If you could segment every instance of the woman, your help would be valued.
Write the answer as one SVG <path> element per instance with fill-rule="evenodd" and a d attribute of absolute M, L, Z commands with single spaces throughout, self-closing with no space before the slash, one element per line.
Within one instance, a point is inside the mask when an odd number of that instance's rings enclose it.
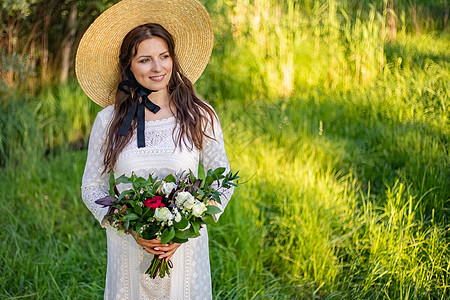
<path fill-rule="evenodd" d="M 207 230 L 203 227 L 199 237 L 182 244 L 171 243 L 162 245 L 158 240 L 146 240 L 128 235 L 120 237 L 110 228 L 104 218 L 109 211 L 94 202 L 108 194 L 108 179 L 112 171 L 115 176 L 136 174 L 145 178 L 151 173 L 159 178 L 190 169 L 197 173 L 198 162 L 202 161 L 205 168 L 230 167 L 225 152 L 221 128 L 214 110 L 195 95 L 192 84 L 200 76 L 206 65 L 212 49 L 213 36 L 211 22 L 205 8 L 197 1 L 125 0 L 108 9 L 95 21 L 84 35 L 77 52 L 76 69 L 78 79 L 83 89 L 92 100 L 105 107 L 97 116 L 93 126 L 89 143 L 88 156 L 82 182 L 82 196 L 85 203 L 107 232 L 108 256 L 105 295 L 105 299 L 211 299 L 211 286 Z M 173 261 L 173 266 L 170 277 L 152 279 L 145 273 L 154 255 Z M 222 205 L 217 204 L 223 211 L 231 195 L 231 191 L 222 197 Z M 118 188 L 121 192 L 125 188 L 119 184 Z"/>

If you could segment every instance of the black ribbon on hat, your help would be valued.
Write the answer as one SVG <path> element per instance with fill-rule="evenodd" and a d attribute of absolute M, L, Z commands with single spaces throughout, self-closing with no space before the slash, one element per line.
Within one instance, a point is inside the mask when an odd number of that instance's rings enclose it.
<path fill-rule="evenodd" d="M 145 107 L 155 114 L 160 110 L 160 107 L 148 99 L 148 97 L 151 93 L 156 91 L 147 89 L 137 82 L 133 74 L 128 67 L 125 72 L 129 79 L 123 81 L 119 83 L 118 89 L 127 94 L 131 95 L 131 99 L 134 101 L 131 107 L 127 113 L 123 122 L 120 128 L 119 134 L 122 136 L 126 136 L 131 126 L 131 123 L 137 113 L 137 138 L 138 148 L 145 147 L 145 137 L 144 133 L 145 129 Z"/>

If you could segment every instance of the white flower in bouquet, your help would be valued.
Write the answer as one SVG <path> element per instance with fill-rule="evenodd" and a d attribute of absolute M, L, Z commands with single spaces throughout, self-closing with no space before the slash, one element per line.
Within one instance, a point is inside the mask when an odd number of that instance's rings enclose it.
<path fill-rule="evenodd" d="M 176 188 L 178 186 L 175 183 L 171 182 L 164 182 L 161 186 L 161 190 L 167 197 L 172 191 L 172 190 Z"/>
<path fill-rule="evenodd" d="M 177 222 L 180 222 L 182 218 L 180 213 L 178 212 L 177 212 L 174 219 L 176 223 Z"/>
<path fill-rule="evenodd" d="M 194 203 L 195 199 L 193 195 L 192 195 L 188 192 L 179 192 L 175 198 L 175 204 L 179 207 L 183 206 L 186 208 L 191 209 Z"/>
<path fill-rule="evenodd" d="M 160 207 L 155 209 L 154 217 L 155 217 L 157 221 L 167 221 L 172 220 L 173 217 L 171 212 L 170 211 L 167 207 Z"/>
<path fill-rule="evenodd" d="M 193 215 L 197 217 L 201 217 L 203 213 L 207 210 L 206 205 L 204 203 L 197 200 L 195 200 L 195 204 L 193 206 L 192 211 Z"/>
<path fill-rule="evenodd" d="M 184 203 L 183 206 L 187 209 L 191 210 L 195 204 L 195 202 L 198 200 L 194 200 L 196 199 L 191 195 L 191 197 L 188 197 Z"/>

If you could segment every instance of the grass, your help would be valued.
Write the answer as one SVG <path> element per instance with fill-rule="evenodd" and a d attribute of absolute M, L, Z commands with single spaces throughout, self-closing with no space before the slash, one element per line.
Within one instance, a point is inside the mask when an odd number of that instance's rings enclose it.
<path fill-rule="evenodd" d="M 338 1 L 312 1 L 305 1 L 309 9 L 307 14 L 294 1 L 276 2 L 241 1 L 233 2 L 207 1 L 215 23 L 218 44 L 205 74 L 196 85 L 199 93 L 216 107 L 224 129 L 227 152 L 233 168 L 240 170 L 243 180 L 217 226 L 210 226 L 210 251 L 214 297 L 221 299 L 445 299 L 449 293 L 450 251 L 449 202 L 450 198 L 448 140 L 450 130 L 448 117 L 450 56 L 448 31 L 415 35 L 407 30 L 399 31 L 394 42 L 386 41 L 383 13 L 373 8 L 359 14 Z M 34 97 L 12 94 L 0 106 L 0 165 L 0 224 L 4 229 L 0 246 L 0 299 L 90 299 L 102 297 L 106 267 L 106 242 L 104 233 L 81 201 L 79 189 L 86 156 L 84 145 L 97 108 L 89 102 L 74 82 L 66 86 L 46 88 Z M 269 21 L 264 24 L 253 22 L 262 16 Z"/>

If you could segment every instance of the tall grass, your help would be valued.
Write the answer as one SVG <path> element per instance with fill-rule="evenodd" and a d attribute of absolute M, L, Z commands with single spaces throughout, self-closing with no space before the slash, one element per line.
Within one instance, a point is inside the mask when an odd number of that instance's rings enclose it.
<path fill-rule="evenodd" d="M 25 162 L 33 165 L 35 161 L 42 159 L 44 153 L 53 152 L 58 149 L 79 148 L 85 146 L 88 138 L 87 133 L 91 128 L 95 114 L 99 109 L 95 104 L 91 103 L 75 81 L 60 87 L 56 86 L 45 87 L 36 95 L 32 96 L 20 93 L 5 95 L 5 101 L 0 102 L 0 126 L 3 130 L 0 140 L 0 166 L 8 165 L 12 167 Z"/>
<path fill-rule="evenodd" d="M 217 226 L 210 226 L 210 250 L 214 296 L 218 299 L 445 299 L 449 292 L 450 251 L 449 244 L 450 159 L 448 154 L 450 58 L 448 31 L 417 35 L 414 30 L 399 30 L 394 42 L 387 39 L 386 12 L 383 5 L 361 1 L 359 10 L 355 1 L 292 1 L 238 0 L 233 2 L 206 1 L 215 23 L 217 44 L 209 66 L 197 85 L 198 92 L 217 109 L 224 130 L 227 152 L 234 169 L 239 169 L 245 182 L 237 191 Z M 4 230 L 0 244 L 0 294 L 2 298 L 71 299 L 100 299 L 104 284 L 106 253 L 104 233 L 81 202 L 79 188 L 86 155 L 86 150 L 73 150 L 83 146 L 98 107 L 93 106 L 75 84 L 43 90 L 36 98 L 12 95 L 0 105 L 1 140 L 0 224 Z"/>

